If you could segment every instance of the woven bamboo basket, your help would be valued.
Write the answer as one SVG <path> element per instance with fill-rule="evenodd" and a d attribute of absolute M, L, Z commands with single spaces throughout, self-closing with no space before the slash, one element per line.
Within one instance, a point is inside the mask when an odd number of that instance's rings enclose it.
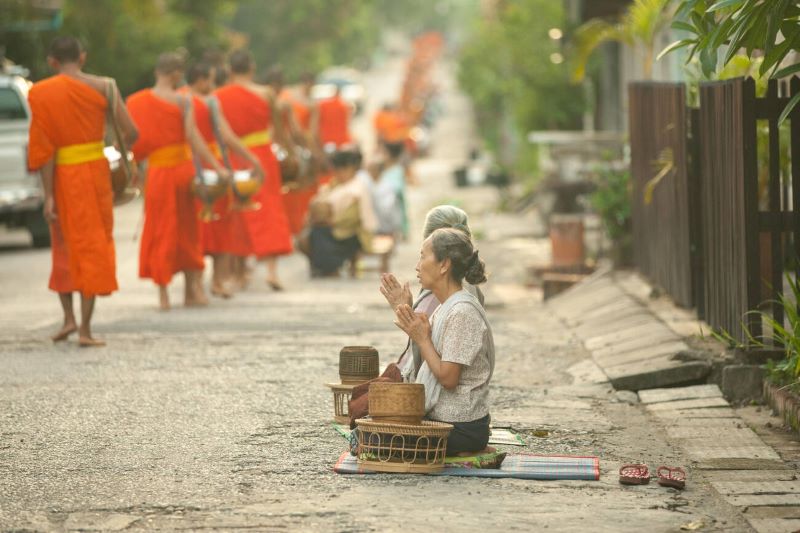
<path fill-rule="evenodd" d="M 341 380 L 343 384 L 359 384 L 378 377 L 379 373 L 379 356 L 378 352 L 374 347 L 368 346 L 346 346 L 340 350 L 339 367 L 339 372 Z"/>
<path fill-rule="evenodd" d="M 369 413 L 371 418 L 376 421 L 402 424 L 419 425 L 425 414 L 425 389 L 423 384 L 403 383 L 372 383 L 369 387 Z"/>
<path fill-rule="evenodd" d="M 350 422 L 349 409 L 348 405 L 351 398 L 352 390 L 356 385 L 329 383 L 326 385 L 333 391 L 334 409 L 334 418 L 335 422 L 348 425 Z"/>
<path fill-rule="evenodd" d="M 443 470 L 448 437 L 453 427 L 449 424 L 425 420 L 418 425 L 383 423 L 368 419 L 357 419 L 358 462 L 364 469 L 381 472 L 428 473 L 437 472 Z"/>

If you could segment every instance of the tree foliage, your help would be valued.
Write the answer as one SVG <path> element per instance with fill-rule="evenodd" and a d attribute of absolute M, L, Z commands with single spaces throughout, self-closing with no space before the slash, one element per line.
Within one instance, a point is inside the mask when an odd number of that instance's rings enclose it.
<path fill-rule="evenodd" d="M 642 47 L 643 53 L 643 71 L 647 79 L 651 77 L 655 51 L 656 40 L 659 34 L 668 27 L 673 18 L 670 9 L 671 0 L 635 0 L 626 10 L 620 21 L 613 23 L 600 19 L 591 19 L 575 30 L 573 46 L 574 64 L 573 77 L 574 81 L 581 81 L 585 75 L 586 66 L 590 57 L 599 46 L 609 41 L 615 41 L 630 46 Z"/>
<path fill-rule="evenodd" d="M 750 58 L 756 50 L 765 57 L 760 67 L 761 76 L 769 73 L 770 77 L 779 78 L 800 71 L 800 63 L 780 68 L 782 62 L 792 52 L 800 51 L 800 5 L 794 0 L 682 0 L 678 13 L 678 20 L 673 23 L 673 28 L 691 33 L 691 37 L 676 42 L 666 48 L 662 54 L 684 47 L 689 47 L 689 61 L 698 54 L 704 74 L 709 77 L 717 68 L 719 63 L 723 68 L 743 49 Z M 720 63 L 718 52 L 724 46 L 728 47 Z"/>
<path fill-rule="evenodd" d="M 518 170 L 529 171 L 532 165 L 528 163 L 531 148 L 526 139 L 528 131 L 540 129 L 575 129 L 579 127 L 584 104 L 580 88 L 570 85 L 567 67 L 564 63 L 559 63 L 560 43 L 547 35 L 550 28 L 563 28 L 564 16 L 561 3 L 548 0 L 510 0 L 498 3 L 493 16 L 479 18 L 461 51 L 459 69 L 459 81 L 473 101 L 479 128 L 488 147 L 497 154 L 508 142 L 515 142 L 521 149 L 517 155 Z M 507 138 L 510 132 L 514 139 Z"/>
<path fill-rule="evenodd" d="M 682 0 L 679 7 L 678 18 L 671 27 L 687 32 L 691 36 L 673 43 L 662 51 L 662 55 L 681 48 L 689 47 L 688 62 L 697 56 L 704 76 L 710 77 L 718 70 L 730 64 L 740 52 L 751 58 L 755 55 L 763 57 L 759 69 L 759 74 L 771 78 L 780 78 L 800 72 L 800 63 L 793 61 L 788 65 L 783 64 L 786 59 L 800 50 L 800 4 L 795 0 Z M 800 93 L 787 105 L 780 118 L 781 123 L 800 100 Z M 718 53 L 723 47 L 727 48 L 720 62 Z"/>

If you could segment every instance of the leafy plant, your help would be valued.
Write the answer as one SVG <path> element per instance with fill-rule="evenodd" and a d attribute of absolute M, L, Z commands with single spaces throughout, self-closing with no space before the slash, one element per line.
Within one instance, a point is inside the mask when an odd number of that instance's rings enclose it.
<path fill-rule="evenodd" d="M 647 79 L 651 78 L 657 38 L 660 32 L 666 29 L 672 20 L 672 13 L 670 8 L 671 0 L 634 0 L 618 23 L 610 23 L 601 19 L 591 19 L 576 29 L 574 36 L 573 49 L 573 68 L 572 75 L 573 81 L 579 82 L 583 80 L 589 58 L 599 46 L 607 42 L 614 41 L 633 47 L 640 47 L 644 50 L 643 61 L 643 70 Z"/>
<path fill-rule="evenodd" d="M 783 323 L 776 321 L 769 313 L 759 310 L 751 311 L 746 315 L 755 314 L 771 331 L 771 342 L 783 347 L 784 358 L 778 361 L 770 360 L 766 366 L 768 378 L 775 383 L 791 388 L 796 388 L 800 383 L 800 314 L 797 309 L 800 301 L 800 282 L 786 273 L 786 281 L 791 290 L 791 295 L 780 294 L 778 300 L 786 317 Z M 743 321 L 742 328 L 746 338 L 746 343 L 734 338 L 726 331 L 712 332 L 712 336 L 729 346 L 735 348 L 754 347 L 765 348 L 774 346 L 767 344 L 767 336 L 755 337 Z"/>
<path fill-rule="evenodd" d="M 614 242 L 625 245 L 630 239 L 631 223 L 631 187 L 630 170 L 626 168 L 616 168 L 609 164 L 597 170 L 595 180 L 597 187 L 590 197 L 590 202 L 594 210 L 600 217 L 608 235 Z"/>
<path fill-rule="evenodd" d="M 743 49 L 747 57 L 764 56 L 758 70 L 760 75 L 772 78 L 780 78 L 800 72 L 800 63 L 795 62 L 782 67 L 783 61 L 793 53 L 800 50 L 800 5 L 794 0 L 682 0 L 672 27 L 690 33 L 690 37 L 674 42 L 663 50 L 659 57 L 678 49 L 689 47 L 688 62 L 698 55 L 702 72 L 709 77 L 718 69 L 718 51 L 724 46 L 728 46 L 721 60 L 722 67 L 727 66 Z M 783 122 L 800 99 L 799 94 L 794 96 L 783 112 L 779 121 Z"/>

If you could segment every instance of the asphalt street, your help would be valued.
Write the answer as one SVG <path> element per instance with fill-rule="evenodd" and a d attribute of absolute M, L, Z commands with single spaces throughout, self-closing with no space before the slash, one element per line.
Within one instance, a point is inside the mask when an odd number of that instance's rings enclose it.
<path fill-rule="evenodd" d="M 497 344 L 497 368 L 492 384 L 492 417 L 519 430 L 532 453 L 599 455 L 602 473 L 601 481 L 536 481 L 445 478 L 407 475 L 341 476 L 331 470 L 347 443 L 331 429 L 332 396 L 323 384 L 337 379 L 338 350 L 344 345 L 374 345 L 384 365 L 395 359 L 406 343 L 378 289 L 377 274 L 367 271 L 358 279 L 310 280 L 305 259 L 297 253 L 279 263 L 288 290 L 276 294 L 265 285 L 263 266 L 257 265 L 251 288 L 229 300 L 213 299 L 209 308 L 157 311 L 157 290 L 137 277 L 137 244 L 133 239 L 142 205 L 133 203 L 115 210 L 120 292 L 97 302 L 95 333 L 109 343 L 104 349 L 80 349 L 74 341 L 53 346 L 47 337 L 61 321 L 57 298 L 47 290 L 49 251 L 29 249 L 24 233 L 0 232 L 0 530 L 242 529 L 288 531 L 534 531 L 673 531 L 697 521 L 714 530 L 749 531 L 746 521 L 692 472 L 685 493 L 657 486 L 621 487 L 615 472 L 624 462 L 687 465 L 680 451 L 667 443 L 662 426 L 612 390 L 572 333 L 542 304 L 540 292 L 524 287 L 525 265 L 547 261 L 549 250 L 533 217 L 496 213 L 497 192 L 490 188 L 454 189 L 450 173 L 476 141 L 469 106 L 455 88 L 450 69 L 440 69 L 445 112 L 434 132 L 434 154 L 415 165 L 419 184 L 410 191 L 412 239 L 400 245 L 391 265 L 401 279 L 413 279 L 424 211 L 439 203 L 454 200 L 470 212 L 479 247 L 492 275 L 486 289 L 488 314 Z M 397 91 L 402 70 L 396 58 L 370 72 L 366 82 L 371 110 Z M 173 301 L 180 302 L 181 279 L 172 286 Z M 366 140 L 369 124 L 362 119 L 356 130 Z"/>

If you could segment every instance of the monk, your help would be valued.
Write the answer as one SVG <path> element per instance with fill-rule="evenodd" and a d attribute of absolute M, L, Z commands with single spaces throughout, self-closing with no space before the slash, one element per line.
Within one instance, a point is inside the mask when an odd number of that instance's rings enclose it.
<path fill-rule="evenodd" d="M 320 102 L 312 116 L 312 129 L 315 133 L 320 145 L 329 151 L 352 142 L 349 125 L 351 110 L 350 105 L 341 98 L 341 88 L 337 86 L 334 96 Z"/>
<path fill-rule="evenodd" d="M 271 88 L 254 82 L 255 62 L 250 52 L 245 50 L 236 50 L 230 54 L 228 61 L 231 76 L 227 85 L 215 92 L 224 114 L 233 131 L 258 158 L 265 172 L 264 184 L 254 198 L 261 206 L 258 210 L 234 212 L 232 223 L 236 234 L 234 255 L 238 256 L 238 272 L 242 277 L 245 258 L 252 255 L 265 261 L 267 269 L 267 284 L 275 291 L 284 290 L 278 278 L 277 257 L 292 253 L 291 234 L 281 195 L 282 183 L 279 163 L 272 149 L 272 138 L 284 146 L 291 146 L 281 120 L 272 120 L 276 113 L 276 94 Z M 234 168 L 246 168 L 248 163 L 234 154 L 233 162 Z"/>
<path fill-rule="evenodd" d="M 273 67 L 268 74 L 267 83 L 278 95 L 278 111 L 283 120 L 283 125 L 287 134 L 296 145 L 313 152 L 318 159 L 322 156 L 316 144 L 310 130 L 311 122 L 311 105 L 310 91 L 313 84 L 313 77 L 304 76 L 299 95 L 295 93 L 290 89 L 285 87 L 283 74 L 279 67 Z M 309 205 L 317 190 L 316 176 L 306 175 L 299 178 L 294 182 L 284 183 L 282 190 L 282 198 L 292 235 L 298 235 L 305 225 L 306 217 Z M 314 172 L 314 168 L 309 168 L 307 172 Z"/>
<path fill-rule="evenodd" d="M 178 93 L 176 89 L 183 79 L 185 67 L 182 57 L 175 53 L 165 53 L 158 57 L 155 72 L 156 81 L 153 88 L 139 91 L 128 98 L 128 107 L 141 133 L 133 149 L 138 161 L 147 160 L 148 166 L 145 191 L 145 221 L 141 240 L 139 277 L 152 279 L 158 285 L 160 308 L 165 311 L 171 308 L 167 288 L 175 273 L 183 272 L 185 279 L 185 306 L 206 306 L 208 302 L 202 286 L 203 256 L 199 238 L 198 215 L 191 188 L 197 171 L 192 154 L 216 171 L 222 180 L 230 180 L 230 172 L 218 162 L 204 141 L 196 126 L 191 99 Z"/>
<path fill-rule="evenodd" d="M 257 157 L 245 147 L 230 127 L 220 109 L 219 104 L 212 92 L 215 86 L 216 70 L 210 63 L 198 62 L 191 65 L 186 72 L 187 87 L 192 96 L 195 119 L 199 132 L 213 153 L 221 159 L 222 155 L 218 143 L 223 142 L 227 148 L 253 168 L 256 178 L 263 182 L 263 170 Z M 201 224 L 201 241 L 204 254 L 212 256 L 213 262 L 213 271 L 211 289 L 211 294 L 220 297 L 229 298 L 234 294 L 228 283 L 232 274 L 231 244 L 233 239 L 230 221 L 231 195 L 226 195 L 215 202 L 214 211 L 218 219 Z M 214 122 L 217 126 L 215 133 Z"/>
<path fill-rule="evenodd" d="M 114 80 L 85 74 L 82 69 L 87 57 L 79 41 L 73 37 L 63 36 L 53 40 L 47 57 L 48 64 L 57 74 L 34 85 L 28 94 L 32 117 L 29 133 L 28 164 L 31 169 L 39 171 L 44 189 L 44 216 L 50 225 L 52 248 L 52 269 L 49 288 L 58 293 L 64 315 L 63 327 L 51 337 L 54 342 L 64 341 L 77 330 L 81 347 L 104 346 L 104 342 L 92 337 L 91 324 L 96 296 L 109 294 L 117 289 L 112 207 L 113 201 L 109 165 L 103 153 L 105 122 L 109 104 L 106 95 L 114 94 L 116 105 L 111 110 L 126 140 L 133 143 L 137 135 L 137 131 L 121 99 Z M 79 292 L 81 300 L 81 322 L 78 327 L 73 308 L 73 292 Z"/>

